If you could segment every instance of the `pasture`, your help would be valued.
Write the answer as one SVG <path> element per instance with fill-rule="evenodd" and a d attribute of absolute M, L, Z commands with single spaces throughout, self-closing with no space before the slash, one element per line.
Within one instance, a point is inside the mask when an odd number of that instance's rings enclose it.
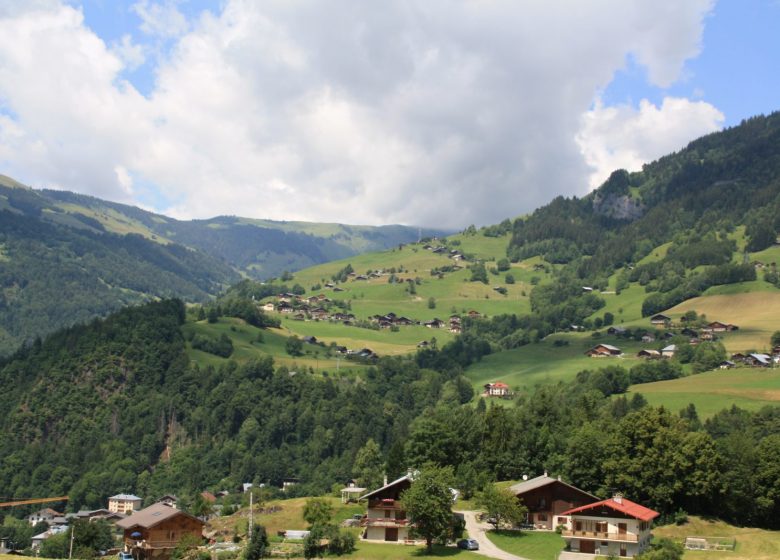
<path fill-rule="evenodd" d="M 675 413 L 692 403 L 695 405 L 700 418 L 704 419 L 723 409 L 734 405 L 749 410 L 757 410 L 766 405 L 777 405 L 780 401 L 780 370 L 759 368 L 737 368 L 739 369 L 710 371 L 677 379 L 631 386 L 628 393 L 641 393 L 653 407 L 662 405 Z"/>

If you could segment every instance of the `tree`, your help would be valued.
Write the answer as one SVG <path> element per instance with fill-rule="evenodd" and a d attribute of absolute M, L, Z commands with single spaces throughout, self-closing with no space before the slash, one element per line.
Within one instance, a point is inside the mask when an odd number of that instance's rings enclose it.
<path fill-rule="evenodd" d="M 252 532 L 252 537 L 244 552 L 243 560 L 257 560 L 266 556 L 269 544 L 265 528 L 260 525 L 255 525 Z"/>
<path fill-rule="evenodd" d="M 771 343 L 772 347 L 775 347 L 780 346 L 780 331 L 776 331 L 772 334 L 771 339 Z"/>
<path fill-rule="evenodd" d="M 497 261 L 497 270 L 503 272 L 507 271 L 509 270 L 511 266 L 509 260 L 506 258 L 502 258 Z"/>
<path fill-rule="evenodd" d="M 357 478 L 358 482 L 362 487 L 371 488 L 378 488 L 383 478 L 383 472 L 384 462 L 380 448 L 373 439 L 369 439 L 363 447 L 357 452 L 353 469 L 353 475 Z"/>
<path fill-rule="evenodd" d="M 311 529 L 318 526 L 324 526 L 330 523 L 333 513 L 333 508 L 324 498 L 310 498 L 305 503 L 303 511 L 303 517 L 306 522 L 309 523 Z"/>
<path fill-rule="evenodd" d="M 400 477 L 406 470 L 404 454 L 404 448 L 403 444 L 400 440 L 396 440 L 390 447 L 387 456 L 387 460 L 385 466 L 385 472 L 392 481 Z"/>
<path fill-rule="evenodd" d="M 289 355 L 294 356 L 301 356 L 303 353 L 303 343 L 301 339 L 294 335 L 289 337 L 288 336 L 285 346 L 286 351 Z"/>
<path fill-rule="evenodd" d="M 684 550 L 681 544 L 665 538 L 653 540 L 648 550 L 637 557 L 638 560 L 680 560 L 683 558 Z"/>
<path fill-rule="evenodd" d="M 469 267 L 471 272 L 470 282 L 481 282 L 487 285 L 488 281 L 487 271 L 484 264 L 480 262 L 481 263 L 476 263 Z"/>
<path fill-rule="evenodd" d="M 514 277 L 511 273 L 507 273 L 505 277 L 505 283 L 509 285 L 510 285 L 515 283 L 515 279 Z"/>
<path fill-rule="evenodd" d="M 209 308 L 207 315 L 207 321 L 212 324 L 218 322 L 219 316 L 218 309 L 217 311 L 216 307 L 213 306 Z"/>
<path fill-rule="evenodd" d="M 432 547 L 434 540 L 445 543 L 451 532 L 452 516 L 451 506 L 453 497 L 450 489 L 453 484 L 454 477 L 452 467 L 438 467 L 430 465 L 424 468 L 415 477 L 409 489 L 401 495 L 402 506 L 406 513 L 412 528 L 412 533 L 425 539 L 428 553 L 432 553 Z"/>
<path fill-rule="evenodd" d="M 435 309 L 436 307 L 436 301 L 434 297 L 429 297 L 428 302 L 428 308 L 431 309 Z"/>
<path fill-rule="evenodd" d="M 502 524 L 517 525 L 523 521 L 527 513 L 527 508 L 521 504 L 517 497 L 507 488 L 500 489 L 492 483 L 486 485 L 482 491 L 477 496 L 477 504 L 484 509 L 494 526 L 495 530 L 498 530 Z"/>

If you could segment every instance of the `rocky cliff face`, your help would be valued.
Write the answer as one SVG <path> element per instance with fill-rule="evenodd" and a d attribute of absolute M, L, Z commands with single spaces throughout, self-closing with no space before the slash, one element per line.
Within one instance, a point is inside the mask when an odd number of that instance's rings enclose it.
<path fill-rule="evenodd" d="M 594 196 L 593 203 L 594 211 L 598 214 L 616 219 L 632 221 L 639 218 L 644 214 L 645 206 L 642 202 L 627 195 L 616 195 L 612 194 L 604 195 L 598 193 Z"/>

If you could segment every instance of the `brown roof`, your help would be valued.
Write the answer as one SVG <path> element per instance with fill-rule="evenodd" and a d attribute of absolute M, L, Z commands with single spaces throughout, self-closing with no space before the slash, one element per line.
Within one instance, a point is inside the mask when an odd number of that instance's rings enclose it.
<path fill-rule="evenodd" d="M 180 515 L 185 516 L 198 521 L 199 523 L 204 524 L 200 519 L 170 506 L 160 503 L 156 503 L 135 513 L 128 517 L 117 522 L 115 526 L 125 529 L 136 527 L 150 528 L 166 520 Z"/>

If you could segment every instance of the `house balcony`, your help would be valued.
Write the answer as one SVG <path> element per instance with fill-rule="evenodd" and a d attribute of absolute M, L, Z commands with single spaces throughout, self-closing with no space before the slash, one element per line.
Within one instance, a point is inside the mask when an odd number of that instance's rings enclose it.
<path fill-rule="evenodd" d="M 388 510 L 395 511 L 401 510 L 400 504 L 398 501 L 387 499 L 382 500 L 370 500 L 368 505 L 368 509 L 384 510 Z"/>
<path fill-rule="evenodd" d="M 638 542 L 639 538 L 638 535 L 631 533 L 616 533 L 589 531 L 563 530 L 561 535 L 564 537 L 585 539 L 594 540 L 620 542 Z"/>
<path fill-rule="evenodd" d="M 376 518 L 363 518 L 360 523 L 361 527 L 377 527 L 396 528 L 407 527 L 409 524 L 407 519 Z"/>
<path fill-rule="evenodd" d="M 146 541 L 126 540 L 125 543 L 130 550 L 134 548 L 144 550 L 172 549 L 177 547 L 180 541 L 178 540 L 160 540 Z"/>

